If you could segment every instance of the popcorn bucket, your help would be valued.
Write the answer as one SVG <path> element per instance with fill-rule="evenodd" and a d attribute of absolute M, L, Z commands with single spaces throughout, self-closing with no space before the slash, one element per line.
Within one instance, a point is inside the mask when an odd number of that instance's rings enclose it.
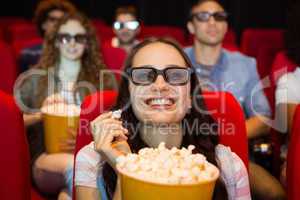
<path fill-rule="evenodd" d="M 185 184 L 177 185 L 148 182 L 145 180 L 141 180 L 123 173 L 118 167 L 118 169 L 121 185 L 122 200 L 168 200 L 166 199 L 175 200 L 211 200 L 213 196 L 214 189 L 216 181 L 219 176 L 219 170 L 214 166 L 212 166 L 216 168 L 216 172 L 214 178 L 213 176 L 211 180 L 207 181 L 200 182 L 196 184 Z"/>
<path fill-rule="evenodd" d="M 73 105 L 69 105 L 63 104 L 65 105 L 54 105 L 42 108 L 44 127 L 44 139 L 46 150 L 46 152 L 50 154 L 63 152 L 60 148 L 60 144 L 65 140 L 75 137 L 68 133 L 68 129 L 71 128 L 77 130 L 79 123 L 79 118 L 80 110 L 77 106 Z"/>

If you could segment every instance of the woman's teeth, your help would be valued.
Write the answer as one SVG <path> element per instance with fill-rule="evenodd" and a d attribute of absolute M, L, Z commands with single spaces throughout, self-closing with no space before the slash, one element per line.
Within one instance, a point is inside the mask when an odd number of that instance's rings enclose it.
<path fill-rule="evenodd" d="M 173 103 L 173 101 L 169 99 L 165 98 L 158 98 L 154 99 L 151 99 L 146 102 L 150 105 L 172 105 Z"/>
<path fill-rule="evenodd" d="M 68 49 L 67 51 L 69 52 L 67 53 L 74 54 L 77 52 L 77 49 Z"/>

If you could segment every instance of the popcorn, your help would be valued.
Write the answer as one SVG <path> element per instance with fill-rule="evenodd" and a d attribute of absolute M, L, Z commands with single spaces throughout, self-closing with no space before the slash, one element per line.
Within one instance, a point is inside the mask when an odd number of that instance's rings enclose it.
<path fill-rule="evenodd" d="M 116 119 L 120 119 L 121 118 L 122 110 L 120 109 L 112 112 L 112 117 Z"/>
<path fill-rule="evenodd" d="M 150 182 L 165 184 L 194 184 L 206 181 L 212 180 L 219 173 L 217 168 L 208 162 L 205 157 L 201 154 L 192 154 L 192 152 L 195 148 L 192 144 L 187 148 L 178 149 L 174 147 L 171 149 L 167 149 L 164 143 L 162 143 L 156 148 L 144 148 L 139 151 L 138 154 L 128 154 L 125 156 L 121 156 L 117 158 L 117 167 L 119 171 L 132 177 L 142 180 L 146 180 Z"/>

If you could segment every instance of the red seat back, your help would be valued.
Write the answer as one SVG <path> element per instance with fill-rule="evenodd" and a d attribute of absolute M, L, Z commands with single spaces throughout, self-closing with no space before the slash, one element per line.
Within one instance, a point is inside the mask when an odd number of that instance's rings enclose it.
<path fill-rule="evenodd" d="M 231 93 L 225 92 L 203 92 L 203 95 L 208 111 L 210 111 L 212 116 L 219 126 L 220 143 L 230 147 L 232 151 L 236 153 L 243 161 L 248 169 L 248 142 L 246 130 L 246 126 L 244 114 L 242 109 L 239 104 L 235 98 Z"/>
<path fill-rule="evenodd" d="M 3 31 L 3 34 L 5 41 L 10 42 L 10 34 L 8 30 L 8 27 L 12 26 L 12 25 L 28 23 L 28 21 L 23 18 L 17 17 L 0 17 L 0 27 Z"/>
<path fill-rule="evenodd" d="M 109 69 L 114 73 L 117 80 L 120 80 L 123 69 L 127 55 L 126 51 L 121 48 L 116 48 L 111 46 L 111 40 L 109 40 L 105 42 L 104 43 L 101 47 L 102 57 L 103 55 L 103 61 L 107 67 Z"/>
<path fill-rule="evenodd" d="M 96 31 L 97 37 L 98 35 L 98 40 L 102 42 L 103 41 L 107 40 L 115 36 L 114 32 L 113 31 L 112 27 L 108 26 L 104 24 L 102 24 L 98 22 L 94 22 L 94 26 Z"/>
<path fill-rule="evenodd" d="M 284 31 L 280 29 L 246 29 L 243 34 L 242 36 L 241 47 L 241 51 L 247 55 L 253 57 L 257 58 L 260 47 L 268 44 L 276 47 L 283 47 L 284 45 Z"/>
<path fill-rule="evenodd" d="M 297 65 L 287 58 L 285 51 L 282 51 L 277 53 L 273 62 L 269 78 L 270 83 L 268 87 L 266 87 L 265 92 L 271 109 L 274 117 L 275 111 L 275 93 L 277 86 L 277 82 L 280 77 L 286 73 L 293 71 Z M 274 154 L 273 161 L 273 173 L 275 174 L 279 174 L 280 172 L 280 149 L 283 142 L 281 135 L 278 131 L 272 128 L 270 132 L 271 139 L 273 146 L 273 156 Z"/>
<path fill-rule="evenodd" d="M 300 105 L 298 105 L 294 116 L 293 127 L 292 129 L 290 141 L 288 149 L 287 166 L 287 185 L 288 199 L 291 200 L 299 200 L 300 198 L 300 192 L 299 188 L 300 182 L 300 172 L 299 168 L 300 164 L 300 116 Z"/>
<path fill-rule="evenodd" d="M 32 23 L 25 23 L 23 24 L 19 24 L 10 26 L 8 32 L 9 30 L 10 36 L 10 41 L 21 40 L 27 40 L 39 37 L 39 35 L 36 26 Z"/>
<path fill-rule="evenodd" d="M 30 195 L 31 189 L 30 174 L 29 153 L 28 146 L 25 134 L 23 120 L 21 113 L 15 103 L 12 97 L 0 91 L 0 128 L 1 132 L 0 149 L 0 156 L 1 160 L 0 171 L 1 182 L 0 193 L 0 200 L 30 200 Z"/>
<path fill-rule="evenodd" d="M 21 40 L 17 40 L 13 41 L 13 44 L 12 44 L 15 56 L 17 60 L 20 58 L 20 55 L 23 49 L 31 47 L 36 45 L 41 44 L 43 43 L 43 39 L 39 37 L 35 38 Z"/>
<path fill-rule="evenodd" d="M 270 74 L 270 87 L 268 88 L 267 95 L 270 105 L 274 114 L 275 104 L 275 92 L 277 84 L 278 79 L 283 75 L 286 73 L 294 71 L 297 65 L 297 64 L 292 62 L 286 55 L 285 51 L 280 51 L 282 52 L 278 52 L 274 59 Z"/>
<path fill-rule="evenodd" d="M 5 35 L 3 34 L 5 34 L 3 29 L 0 27 L 0 41 L 5 41 Z"/>
<path fill-rule="evenodd" d="M 103 20 L 98 18 L 93 18 L 92 17 L 91 22 L 95 28 L 96 27 L 107 26 Z"/>
<path fill-rule="evenodd" d="M 149 37 L 170 37 L 174 39 L 178 42 L 183 45 L 185 44 L 185 38 L 183 30 L 181 28 L 170 26 L 142 26 L 141 31 L 140 37 L 143 39 Z"/>
<path fill-rule="evenodd" d="M 127 54 L 126 51 L 120 48 L 117 48 L 113 47 L 110 45 L 108 44 L 112 41 L 110 40 L 106 42 L 102 46 L 101 48 L 102 52 L 103 60 L 107 67 L 112 70 L 122 70 Z"/>
<path fill-rule="evenodd" d="M 3 42 L 0 41 L 0 78 L 1 82 L 0 86 L 0 90 L 2 90 L 8 93 L 12 94 L 13 92 L 14 81 L 16 80 L 18 71 L 16 66 L 16 62 L 11 49 L 8 45 Z"/>
<path fill-rule="evenodd" d="M 7 27 L 11 25 L 16 24 L 26 23 L 27 21 L 26 19 L 18 17 L 6 16 L 8 17 L 0 17 L 0 27 L 3 28 Z"/>
<path fill-rule="evenodd" d="M 257 68 L 261 79 L 268 78 L 268 77 L 270 74 L 272 69 L 272 65 L 277 53 L 281 51 L 284 47 L 279 45 L 269 44 L 264 44 L 259 48 L 257 56 Z"/>

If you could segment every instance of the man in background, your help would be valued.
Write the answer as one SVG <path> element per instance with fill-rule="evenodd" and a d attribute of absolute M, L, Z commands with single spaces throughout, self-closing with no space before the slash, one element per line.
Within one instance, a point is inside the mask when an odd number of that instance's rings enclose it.
<path fill-rule="evenodd" d="M 111 39 L 107 45 L 109 45 L 116 48 L 122 48 L 127 54 L 132 48 L 132 47 L 139 43 L 137 37 L 140 32 L 140 24 L 138 20 L 137 19 L 137 12 L 134 6 L 125 6 L 117 8 L 117 9 L 115 13 L 115 20 L 113 24 L 113 30 L 116 36 Z"/>
<path fill-rule="evenodd" d="M 190 17 L 187 26 L 190 33 L 194 35 L 194 43 L 193 47 L 186 48 L 185 51 L 191 60 L 199 79 L 203 90 L 222 91 L 230 92 L 234 96 L 241 106 L 244 111 L 248 139 L 254 139 L 268 134 L 269 130 L 268 125 L 263 121 L 269 118 L 271 113 L 268 103 L 262 88 L 256 66 L 256 60 L 236 52 L 230 52 L 222 48 L 223 39 L 228 29 L 227 19 L 228 15 L 218 1 L 214 0 L 197 0 L 191 7 L 189 15 Z M 249 162 L 249 177 L 252 193 L 259 199 L 285 199 L 285 193 L 278 180 L 266 170 L 253 162 Z"/>

